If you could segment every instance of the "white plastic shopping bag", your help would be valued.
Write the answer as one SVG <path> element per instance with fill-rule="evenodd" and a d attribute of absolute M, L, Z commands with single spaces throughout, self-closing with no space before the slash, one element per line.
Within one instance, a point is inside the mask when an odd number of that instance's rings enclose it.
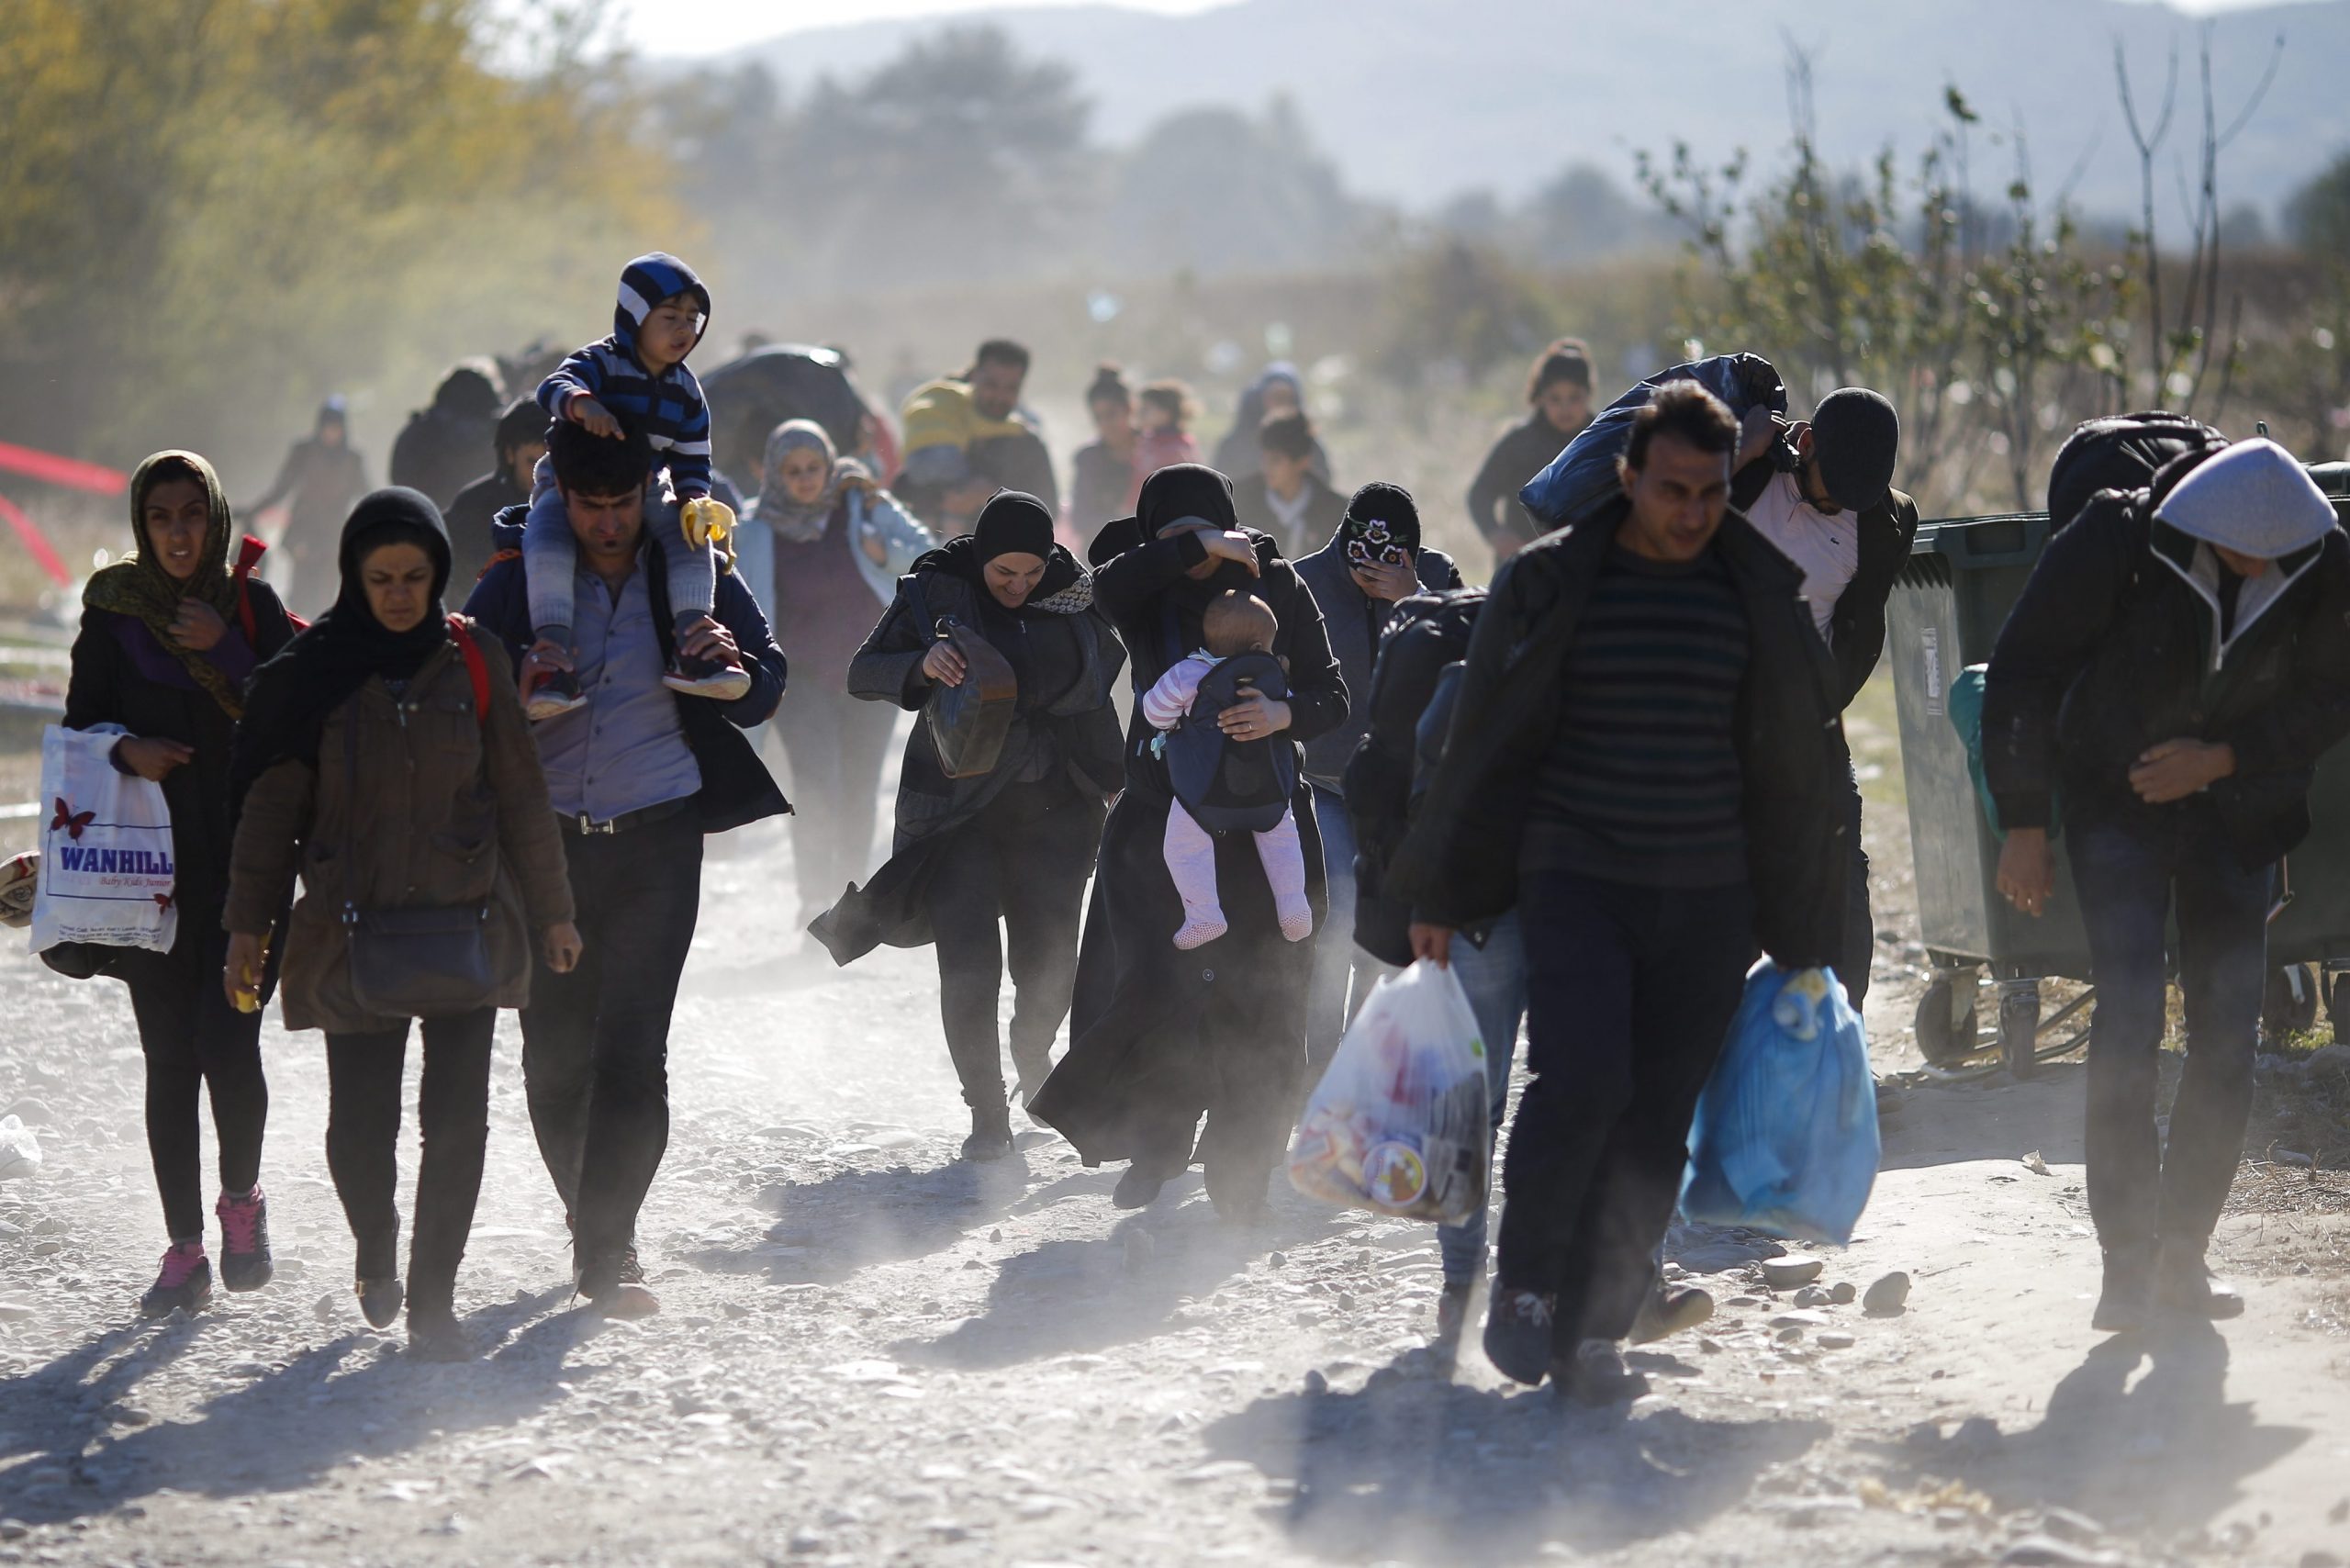
<path fill-rule="evenodd" d="M 116 771 L 107 757 L 124 731 L 111 724 L 81 731 L 51 725 L 43 732 L 41 805 L 41 863 L 33 913 L 31 949 L 35 954 L 67 941 L 168 952 L 176 934 L 175 868 L 169 811 L 160 784 Z"/>
<path fill-rule="evenodd" d="M 1395 978 L 1382 980 L 1358 1014 L 1307 1103 L 1289 1159 L 1290 1178 L 1299 1192 L 1331 1203 L 1407 1217 L 1460 1224 L 1485 1204 L 1489 1179 L 1488 1056 L 1465 993 L 1452 969 L 1421 960 Z"/>

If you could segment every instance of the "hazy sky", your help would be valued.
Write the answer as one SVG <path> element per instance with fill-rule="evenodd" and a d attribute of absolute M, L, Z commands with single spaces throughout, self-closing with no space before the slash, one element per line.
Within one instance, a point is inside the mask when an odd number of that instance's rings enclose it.
<path fill-rule="evenodd" d="M 1006 0 L 614 0 L 612 10 L 623 39 L 641 52 L 657 55 L 704 54 L 722 51 L 796 30 L 884 17 L 939 16 L 998 7 Z M 1204 10 L 1233 0 L 1115 0 L 1127 8 L 1176 15 Z M 2275 0 L 2170 0 L 2177 8 L 2193 13 L 2234 9 Z M 1082 4 L 1084 0 L 1015 0 L 1022 5 Z"/>

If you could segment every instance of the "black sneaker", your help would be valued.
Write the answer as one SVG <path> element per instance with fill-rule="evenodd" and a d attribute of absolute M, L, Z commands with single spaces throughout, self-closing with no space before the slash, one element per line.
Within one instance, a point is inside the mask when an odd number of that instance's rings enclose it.
<path fill-rule="evenodd" d="M 2104 1249 L 2102 1291 L 2092 1316 L 2092 1328 L 2102 1333 L 2129 1333 L 2143 1328 L 2151 1313 L 2153 1292 L 2153 1249 L 2146 1245 L 2130 1244 Z"/>
<path fill-rule="evenodd" d="M 587 701 L 575 674 L 565 669 L 550 670 L 535 682 L 524 695 L 525 716 L 533 722 L 543 722 L 567 713 L 586 705 Z"/>
<path fill-rule="evenodd" d="M 636 1246 L 632 1242 L 622 1249 L 617 1270 L 617 1281 L 623 1285 L 643 1285 L 646 1283 L 646 1277 Z"/>
<path fill-rule="evenodd" d="M 220 1274 L 222 1285 L 232 1293 L 255 1291 L 270 1283 L 274 1273 L 265 1198 L 257 1184 L 246 1198 L 237 1199 L 224 1193 L 217 1200 L 216 1214 L 221 1225 L 223 1243 Z"/>
<path fill-rule="evenodd" d="M 400 1316 L 405 1295 L 403 1281 L 397 1275 L 375 1278 L 361 1277 L 356 1280 L 354 1288 L 364 1316 L 370 1325 L 378 1329 L 389 1328 Z"/>
<path fill-rule="evenodd" d="M 1120 1209 L 1137 1210 L 1149 1206 L 1156 1199 L 1169 1178 L 1147 1170 L 1139 1164 L 1131 1164 L 1122 1175 L 1112 1195 L 1113 1205 Z"/>
<path fill-rule="evenodd" d="M 1552 1330 L 1555 1320 L 1556 1296 L 1523 1289 L 1502 1289 L 1494 1294 L 1482 1339 L 1485 1355 L 1496 1369 L 1514 1381 L 1538 1386 L 1550 1372 L 1552 1360 Z"/>
<path fill-rule="evenodd" d="M 156 1282 L 141 1295 L 140 1308 L 142 1317 L 154 1318 L 167 1316 L 175 1310 L 200 1311 L 209 1303 L 214 1281 L 211 1266 L 199 1243 L 172 1245 L 163 1256 Z"/>
<path fill-rule="evenodd" d="M 680 653 L 673 658 L 664 678 L 664 684 L 674 691 L 727 701 L 741 698 L 750 690 L 752 682 L 749 674 L 738 664 L 722 664 L 707 658 Z"/>
<path fill-rule="evenodd" d="M 1695 1327 L 1711 1319 L 1716 1306 L 1710 1293 L 1696 1287 L 1668 1288 L 1660 1282 L 1643 1301 L 1629 1335 L 1631 1345 L 1647 1345 Z"/>
<path fill-rule="evenodd" d="M 1646 1376 L 1626 1366 L 1620 1348 L 1614 1341 L 1599 1338 L 1582 1339 L 1572 1357 L 1552 1368 L 1554 1382 L 1561 1391 L 1578 1403 L 1590 1406 L 1605 1406 L 1628 1402 L 1647 1393 L 1649 1385 Z"/>
<path fill-rule="evenodd" d="M 2214 1275 L 2206 1264 L 2202 1249 L 2167 1242 L 2161 1248 L 2154 1271 L 2154 1297 L 2162 1310 L 2212 1321 L 2240 1317 L 2245 1309 L 2244 1298 L 2230 1282 Z"/>

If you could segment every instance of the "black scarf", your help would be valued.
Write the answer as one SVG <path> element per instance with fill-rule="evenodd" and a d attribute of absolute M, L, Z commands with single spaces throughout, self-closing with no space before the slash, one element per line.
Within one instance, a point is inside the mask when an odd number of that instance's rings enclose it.
<path fill-rule="evenodd" d="M 1136 528 L 1143 540 L 1157 540 L 1162 530 L 1186 519 L 1197 519 L 1225 532 L 1241 532 L 1229 477 L 1204 465 L 1186 464 L 1162 467 L 1146 480 L 1139 498 Z M 1218 559 L 1214 572 L 1202 581 L 1185 577 L 1164 591 L 1181 614 L 1186 635 L 1193 634 L 1208 603 L 1227 590 L 1254 591 L 1261 579 L 1241 563 Z"/>
<path fill-rule="evenodd" d="M 437 507 L 426 496 L 406 487 L 376 490 L 357 502 L 343 527 L 340 549 L 341 588 L 335 604 L 253 674 L 247 694 L 245 716 L 239 726 L 231 766 L 231 799 L 239 804 L 258 777 L 283 760 L 298 760 L 315 768 L 327 717 L 374 677 L 400 681 L 412 678 L 450 636 L 442 600 L 452 568 L 447 527 Z M 405 633 L 391 633 L 377 621 L 368 604 L 360 571 L 364 555 L 383 543 L 417 543 L 432 558 L 435 570 L 431 604 L 417 625 Z"/>

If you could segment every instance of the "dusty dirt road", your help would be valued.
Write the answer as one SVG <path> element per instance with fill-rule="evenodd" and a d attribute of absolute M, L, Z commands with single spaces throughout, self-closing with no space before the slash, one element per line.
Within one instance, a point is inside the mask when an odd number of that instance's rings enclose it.
<path fill-rule="evenodd" d="M 55 980 L 12 944 L 0 961 L 9 1021 L 0 1103 L 40 1129 L 45 1168 L 0 1188 L 0 1562 L 190 1564 L 1086 1563 L 2040 1562 L 2320 1564 L 2350 1556 L 2350 1305 L 2339 1270 L 2344 1220 L 2232 1218 L 2220 1249 L 2250 1288 L 2244 1320 L 2127 1345 L 2088 1332 L 2096 1260 L 2081 1194 L 2079 1069 L 2060 1067 L 2037 1082 L 1890 1089 L 1886 1170 L 1859 1240 L 1828 1258 L 1822 1285 L 1912 1274 L 1907 1310 L 1889 1317 L 1766 1291 L 1740 1237 L 1676 1234 L 1674 1255 L 1724 1303 L 1712 1325 L 1639 1354 L 1656 1392 L 1628 1409 L 1592 1413 L 1504 1383 L 1472 1349 L 1449 1371 L 1427 1351 L 1438 1271 L 1427 1226 L 1333 1212 L 1279 1188 L 1270 1226 L 1237 1231 L 1215 1220 L 1193 1175 L 1138 1216 L 1109 1206 L 1113 1181 L 1040 1132 L 992 1169 L 953 1162 L 965 1123 L 941 1040 L 929 954 L 883 953 L 845 973 L 794 952 L 784 834 L 767 827 L 714 864 L 673 1051 L 676 1129 L 641 1235 L 665 1313 L 643 1325 L 606 1324 L 569 1303 L 563 1222 L 527 1131 L 511 1019 L 501 1028 L 488 1177 L 459 1301 L 488 1355 L 469 1367 L 420 1366 L 361 1322 L 350 1294 L 351 1244 L 323 1169 L 324 1067 L 315 1036 L 265 1036 L 274 1101 L 265 1172 L 278 1241 L 278 1282 L 189 1319 L 140 1325 L 132 1308 L 162 1247 L 140 1126 L 139 1049 L 120 988 Z M 1886 927 L 1872 1017 L 1881 1073 L 1908 1065 L 1905 823 L 1883 803 L 1871 818 Z"/>

